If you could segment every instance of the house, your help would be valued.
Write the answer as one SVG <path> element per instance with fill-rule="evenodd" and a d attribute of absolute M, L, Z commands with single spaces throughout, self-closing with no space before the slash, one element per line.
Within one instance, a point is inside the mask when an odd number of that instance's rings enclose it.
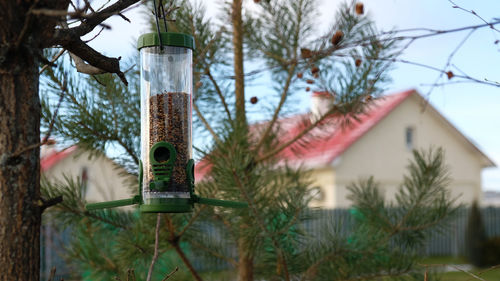
<path fill-rule="evenodd" d="M 46 178 L 50 182 L 60 182 L 65 183 L 65 177 L 75 180 L 80 179 L 82 196 L 86 201 L 93 202 L 98 202 L 130 198 L 134 187 L 134 183 L 138 183 L 136 177 L 131 176 L 121 167 L 117 165 L 110 159 L 103 155 L 91 155 L 89 151 L 83 150 L 75 146 L 59 151 L 52 145 L 43 145 L 41 151 L 41 155 L 40 164 L 42 177 Z M 41 231 L 41 278 L 45 280 L 49 279 L 50 271 L 52 267 L 57 267 L 57 274 L 56 278 L 63 278 L 68 279 L 71 275 L 71 270 L 66 264 L 63 257 L 64 251 L 64 247 L 70 238 L 71 234 L 67 229 L 63 231 L 53 224 L 49 213 L 45 213 Z"/>
<path fill-rule="evenodd" d="M 82 195 L 85 200 L 91 202 L 99 202 L 130 198 L 132 193 L 132 184 L 136 182 L 136 178 L 127 173 L 125 169 L 115 163 L 110 159 L 103 155 L 97 155 L 74 146 L 68 148 L 60 151 L 56 150 L 52 144 L 48 146 L 42 146 L 40 163 L 42 176 L 51 181 L 55 181 L 64 182 L 66 177 L 76 180 L 78 178 L 80 179 L 82 188 Z"/>
<path fill-rule="evenodd" d="M 452 197 L 458 197 L 457 203 L 469 204 L 474 200 L 482 201 L 481 172 L 483 168 L 495 166 L 493 162 L 447 120 L 414 89 L 376 99 L 365 114 L 359 116 L 358 120 L 352 120 L 348 126 L 338 126 L 338 117 L 327 118 L 321 128 L 314 129 L 304 137 L 307 142 L 306 146 L 290 145 L 277 156 L 291 165 L 301 165 L 311 171 L 311 178 L 320 191 L 312 206 L 327 208 L 346 208 L 351 204 L 347 199 L 348 192 L 346 187 L 359 179 L 373 176 L 383 189 L 384 196 L 389 200 L 393 198 L 402 180 L 414 149 L 440 147 L 444 148 L 446 161 L 452 180 L 450 187 Z M 280 130 L 287 133 L 280 136 L 279 142 L 283 143 L 297 135 L 309 124 L 329 109 L 333 102 L 331 94 L 318 92 L 312 95 L 310 113 L 285 118 L 279 121 Z M 197 181 L 207 173 L 207 165 L 198 165 L 195 174 Z"/>

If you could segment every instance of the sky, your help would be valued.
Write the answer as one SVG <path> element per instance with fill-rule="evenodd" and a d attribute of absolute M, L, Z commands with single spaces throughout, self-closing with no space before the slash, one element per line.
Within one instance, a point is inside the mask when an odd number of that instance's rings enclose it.
<path fill-rule="evenodd" d="M 500 162 L 500 87 L 488 86 L 475 83 L 448 84 L 431 88 L 431 84 L 454 81 L 443 77 L 438 80 L 440 73 L 428 69 L 404 63 L 397 63 L 390 73 L 393 81 L 388 87 L 388 93 L 414 88 L 429 99 L 430 103 L 492 160 L 499 166 Z M 471 35 L 465 31 L 418 40 L 406 50 L 401 59 L 419 63 L 443 69 L 451 53 L 460 45 L 452 59 L 448 70 L 458 73 L 462 71 L 471 76 L 482 80 L 486 79 L 500 82 L 500 44 L 493 43 L 500 38 L 500 32 L 487 28 L 475 30 Z M 379 30 L 387 31 L 397 29 L 420 28 L 429 28 L 443 30 L 481 24 L 482 20 L 472 14 L 458 9 L 448 0 L 364 0 L 365 11 L 374 21 Z M 137 37 L 148 30 L 147 20 L 144 16 L 143 7 L 138 7 L 125 13 L 131 20 L 130 24 L 117 16 L 105 22 L 113 28 L 105 31 L 99 37 L 91 42 L 92 46 L 107 55 L 129 57 L 133 55 Z M 500 17 L 500 1 L 496 0 L 468 1 L 464 0 L 453 2 L 465 9 L 472 10 L 487 21 Z M 318 20 L 318 30 L 325 29 L 332 20 L 340 1 L 334 0 L 319 0 L 321 14 Z M 484 169 L 482 175 L 483 189 L 500 191 L 500 167 Z M 216 16 L 219 1 L 211 0 L 200 0 L 206 5 L 208 16 Z M 253 9 L 254 1 L 246 0 L 245 4 L 248 9 Z M 304 106 L 309 107 L 308 100 L 304 100 Z M 459 44 L 466 38 L 465 44 Z"/>

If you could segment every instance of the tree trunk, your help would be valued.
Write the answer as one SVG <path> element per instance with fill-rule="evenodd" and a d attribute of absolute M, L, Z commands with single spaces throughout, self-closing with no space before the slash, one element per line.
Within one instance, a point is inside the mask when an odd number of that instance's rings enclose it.
<path fill-rule="evenodd" d="M 40 226 L 41 222 L 39 148 L 25 149 L 31 145 L 40 143 L 40 103 L 38 93 L 38 57 L 41 53 L 39 46 L 40 39 L 47 31 L 40 30 L 44 27 L 33 15 L 28 16 L 30 9 L 37 2 L 4 0 L 0 4 L 0 188 L 0 281 L 23 280 L 39 280 L 40 268 Z"/>
<path fill-rule="evenodd" d="M 32 9 L 66 10 L 70 0 L 1 0 L 0 5 L 0 281 L 22 280 L 36 281 L 40 280 L 40 232 L 42 205 L 40 194 L 40 155 L 39 151 L 41 106 L 38 92 L 39 82 L 38 64 L 43 51 L 42 44 L 52 37 L 59 17 L 35 15 Z"/>
<path fill-rule="evenodd" d="M 249 251 L 248 247 L 248 243 L 245 243 L 244 238 L 239 238 L 238 243 L 238 257 L 239 255 L 238 264 L 238 281 L 252 281 L 254 280 L 253 275 L 254 264 L 253 263 L 253 257 Z"/>
<path fill-rule="evenodd" d="M 40 224 L 41 220 L 40 193 L 39 147 L 27 150 L 24 148 L 40 142 L 40 103 L 38 93 L 38 76 L 37 60 L 20 52 L 14 52 L 9 53 L 8 62 L 0 64 L 0 273 L 0 281 L 23 280 L 39 280 L 40 250 Z"/>
<path fill-rule="evenodd" d="M 235 84 L 235 94 L 236 116 L 236 120 L 239 126 L 246 126 L 245 92 L 244 91 L 244 69 L 243 38 L 242 8 L 242 0 L 233 0 L 232 13 L 233 39 L 234 64 Z"/>

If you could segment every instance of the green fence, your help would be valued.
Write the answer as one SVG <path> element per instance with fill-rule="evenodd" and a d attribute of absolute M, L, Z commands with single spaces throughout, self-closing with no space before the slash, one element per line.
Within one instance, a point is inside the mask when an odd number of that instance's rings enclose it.
<path fill-rule="evenodd" d="M 465 232 L 467 224 L 468 214 L 468 208 L 459 209 L 455 217 L 448 221 L 447 225 L 441 232 L 431 232 L 429 236 L 426 244 L 421 250 L 421 256 L 459 256 L 464 253 L 465 241 Z M 63 249 L 71 237 L 68 230 L 63 233 L 58 233 L 49 225 L 45 225 L 42 229 L 41 249 L 42 259 L 41 263 L 42 277 L 47 276 L 52 266 L 57 266 L 57 271 L 59 276 L 64 277 L 69 271 L 62 258 L 63 254 Z M 348 236 L 352 230 L 354 224 L 354 220 L 348 209 L 318 210 L 315 219 L 304 223 L 304 227 L 307 233 L 310 233 L 320 237 L 325 230 L 330 231 L 336 231 L 341 235 Z M 481 209 L 484 224 L 488 237 L 500 236 L 500 208 L 487 207 Z M 196 268 L 201 271 L 227 268 L 229 265 L 224 261 L 215 258 L 208 260 L 191 253 L 190 258 Z M 222 239 L 220 229 L 207 224 L 203 232 L 208 235 L 208 239 Z M 236 249 L 229 246 L 226 250 L 229 255 L 236 256 Z"/>

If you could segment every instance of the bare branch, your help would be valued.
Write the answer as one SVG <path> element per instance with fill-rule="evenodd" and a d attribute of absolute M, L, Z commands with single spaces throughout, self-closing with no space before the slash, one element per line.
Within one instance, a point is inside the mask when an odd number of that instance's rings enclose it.
<path fill-rule="evenodd" d="M 58 58 L 64 54 L 65 50 L 63 49 L 61 49 L 50 61 L 50 63 L 54 63 Z M 45 64 L 41 69 L 39 72 L 39 74 L 42 74 L 45 70 L 46 69 L 51 65 L 49 64 Z"/>
<path fill-rule="evenodd" d="M 70 53 L 71 58 L 72 58 L 75 63 L 75 66 L 78 72 L 86 74 L 93 75 L 102 74 L 106 72 L 103 70 L 88 64 L 84 62 L 84 60 L 72 53 Z"/>
<path fill-rule="evenodd" d="M 472 29 L 463 39 L 449 55 L 447 61 L 442 69 L 443 71 L 437 76 L 435 81 L 434 84 L 437 84 L 441 78 L 445 73 L 445 72 L 448 68 L 449 67 L 454 56 L 458 51 L 465 43 L 476 30 L 477 29 Z M 431 86 L 428 91 L 426 95 L 428 97 L 431 93 L 435 86 Z M 446 72 L 447 76 L 448 74 L 448 79 L 450 79 L 453 77 L 449 75 L 451 72 Z"/>
<path fill-rule="evenodd" d="M 97 26 L 113 15 L 117 15 L 121 13 L 125 9 L 138 2 L 140 0 L 122 0 L 116 2 L 112 5 L 98 12 L 90 14 L 84 19 L 80 25 L 71 29 L 72 32 L 78 36 L 82 36 L 90 32 Z"/>
<path fill-rule="evenodd" d="M 107 57 L 98 52 L 86 44 L 79 38 L 75 36 L 69 36 L 73 38 L 68 40 L 64 40 L 58 43 L 62 46 L 67 50 L 73 54 L 89 63 L 91 65 L 85 66 L 87 64 L 80 62 L 80 69 L 76 68 L 79 72 L 93 75 L 106 72 L 110 73 L 114 73 L 118 75 L 118 76 L 125 85 L 128 85 L 128 83 L 123 72 L 120 70 L 119 61 L 122 58 L 113 58 Z M 76 59 L 74 63 L 77 63 Z"/>
<path fill-rule="evenodd" d="M 43 200 L 42 198 L 42 203 L 40 207 L 40 211 L 43 213 L 44 210 L 50 207 L 60 203 L 63 201 L 63 197 L 61 196 L 56 196 L 58 197 L 51 198 L 47 200 Z"/>
<path fill-rule="evenodd" d="M 466 12 L 471 14 L 478 18 L 482 21 L 487 24 L 489 24 L 490 28 L 496 31 L 496 32 L 500 32 L 500 30 L 496 29 L 492 24 L 490 24 L 482 17 L 473 10 L 468 10 L 458 5 L 453 1 L 451 0 L 447 0 L 453 5 L 452 8 L 459 9 Z"/>
<path fill-rule="evenodd" d="M 177 272 L 179 268 L 177 266 L 173 271 L 168 274 L 164 279 L 161 280 L 164 281 L 168 280 L 171 276 Z"/>
<path fill-rule="evenodd" d="M 101 29 L 96 35 L 89 39 L 84 41 L 86 43 L 93 41 L 93 40 L 99 36 L 102 32 L 102 31 L 106 29 L 107 28 L 103 26 Z"/>
<path fill-rule="evenodd" d="M 159 232 L 161 220 L 161 215 L 159 212 L 157 215 L 157 219 L 155 233 L 155 239 L 154 254 L 152 259 L 151 264 L 149 268 L 146 281 L 151 281 L 152 275 L 154 268 L 156 262 L 158 258 L 159 242 Z"/>

